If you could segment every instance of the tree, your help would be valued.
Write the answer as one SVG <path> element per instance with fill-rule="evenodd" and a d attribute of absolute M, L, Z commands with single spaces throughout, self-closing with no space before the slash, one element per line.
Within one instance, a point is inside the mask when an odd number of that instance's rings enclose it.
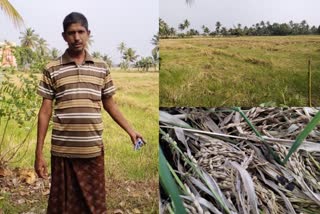
<path fill-rule="evenodd" d="M 179 30 L 183 31 L 185 28 L 184 24 L 182 22 L 181 25 L 180 23 L 178 27 L 179 29 Z"/>
<path fill-rule="evenodd" d="M 37 51 L 38 53 L 41 57 L 46 56 L 47 56 L 49 51 L 47 41 L 45 39 L 41 38 L 39 39 L 38 40 L 36 46 Z"/>
<path fill-rule="evenodd" d="M 190 27 L 190 22 L 186 19 L 185 19 L 183 24 L 185 29 L 188 29 L 189 25 Z"/>
<path fill-rule="evenodd" d="M 216 23 L 216 34 L 219 35 L 220 33 L 221 24 L 218 20 Z"/>
<path fill-rule="evenodd" d="M 176 29 L 172 27 L 171 27 L 169 32 L 170 32 L 171 37 L 172 36 L 176 36 Z"/>
<path fill-rule="evenodd" d="M 27 28 L 25 32 L 21 32 L 22 36 L 20 37 L 19 38 L 21 42 L 21 46 L 26 47 L 28 47 L 32 49 L 35 48 L 39 39 L 39 37 L 32 28 Z"/>
<path fill-rule="evenodd" d="M 167 36 L 172 35 L 171 29 L 167 23 L 163 20 L 160 17 L 159 19 L 159 36 L 162 37 L 169 37 Z"/>
<path fill-rule="evenodd" d="M 59 50 L 55 48 L 54 48 L 50 50 L 50 58 L 53 60 L 57 58 L 59 54 Z"/>
<path fill-rule="evenodd" d="M 203 34 L 204 35 L 208 35 L 210 32 L 210 30 L 207 26 L 203 25 L 202 24 Z"/>
<path fill-rule="evenodd" d="M 189 36 L 195 36 L 200 34 L 197 30 L 193 29 L 190 29 L 189 32 L 188 30 L 186 34 Z"/>
<path fill-rule="evenodd" d="M 184 31 L 186 28 L 187 30 L 190 25 L 190 22 L 186 19 L 182 22 L 184 23 L 179 24 L 178 28 L 179 28 L 180 31 Z"/>
<path fill-rule="evenodd" d="M 266 30 L 266 26 L 264 21 L 261 21 L 260 24 L 261 30 L 260 31 L 260 35 L 266 35 L 267 34 Z"/>
<path fill-rule="evenodd" d="M 13 55 L 15 56 L 17 63 L 18 67 L 21 68 L 26 68 L 27 65 L 29 65 L 36 60 L 36 55 L 32 50 L 31 48 L 19 46 L 15 46 L 13 50 Z"/>
<path fill-rule="evenodd" d="M 129 64 L 128 61 L 122 61 L 119 65 L 121 69 L 127 70 L 129 68 Z"/>
<path fill-rule="evenodd" d="M 310 33 L 313 34 L 317 34 L 317 27 L 316 26 L 312 26 L 310 29 Z"/>
<path fill-rule="evenodd" d="M 151 41 L 152 44 L 156 46 L 152 49 L 152 56 L 155 67 L 155 70 L 157 66 L 159 61 L 159 37 L 158 35 L 154 35 Z"/>
<path fill-rule="evenodd" d="M 152 67 L 153 63 L 154 64 L 152 57 L 148 56 L 150 57 L 145 57 L 145 58 L 143 57 L 138 61 L 135 63 L 135 67 L 137 67 L 139 71 L 139 67 L 140 69 L 141 67 L 143 71 L 147 71 L 148 73 L 149 68 Z"/>
<path fill-rule="evenodd" d="M 159 50 L 155 51 L 157 50 L 153 49 L 152 52 L 153 63 L 155 67 L 155 71 L 156 69 L 159 64 Z"/>
<path fill-rule="evenodd" d="M 121 55 L 124 53 L 127 48 L 126 47 L 125 43 L 123 42 L 121 42 L 118 47 L 118 49 Z"/>
<path fill-rule="evenodd" d="M 123 54 L 123 58 L 124 60 L 132 63 L 133 62 L 138 58 L 138 54 L 137 56 L 136 51 L 131 48 L 128 48 Z"/>
<path fill-rule="evenodd" d="M 21 16 L 18 12 L 11 4 L 8 0 L 0 0 L 0 7 L 3 11 L 9 18 L 13 23 L 15 27 L 21 27 L 19 26 L 23 25 L 23 20 Z"/>
<path fill-rule="evenodd" d="M 153 34 L 153 37 L 151 41 L 151 45 L 152 44 L 156 46 L 158 46 L 159 42 L 159 37 L 156 33 L 154 36 Z"/>
<path fill-rule="evenodd" d="M 102 56 L 100 52 L 93 52 L 92 55 L 92 57 L 99 59 L 102 59 Z"/>
<path fill-rule="evenodd" d="M 102 56 L 102 60 L 106 63 L 109 68 L 113 67 L 112 66 L 112 62 L 111 57 L 110 57 L 106 54 Z"/>

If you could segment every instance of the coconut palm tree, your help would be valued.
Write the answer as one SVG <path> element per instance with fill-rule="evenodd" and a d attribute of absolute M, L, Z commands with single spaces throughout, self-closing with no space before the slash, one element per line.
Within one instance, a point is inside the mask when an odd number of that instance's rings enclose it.
<path fill-rule="evenodd" d="M 180 25 L 179 23 L 178 29 L 182 31 L 186 28 L 185 27 L 183 23 L 181 23 Z"/>
<path fill-rule="evenodd" d="M 159 54 L 159 50 L 153 49 L 152 52 L 153 66 L 154 64 L 155 70 L 157 70 L 157 66 L 159 66 L 159 61 L 160 59 Z"/>
<path fill-rule="evenodd" d="M 128 48 L 123 54 L 123 59 L 129 62 L 133 62 L 138 58 L 138 54 L 137 56 L 136 51 L 131 48 Z"/>
<path fill-rule="evenodd" d="M 102 60 L 106 63 L 109 68 L 113 67 L 112 66 L 112 61 L 110 56 L 106 54 L 102 56 Z"/>
<path fill-rule="evenodd" d="M 210 30 L 207 26 L 203 25 L 202 24 L 203 34 L 204 35 L 208 35 L 210 32 Z"/>
<path fill-rule="evenodd" d="M 118 49 L 121 55 L 124 53 L 127 48 L 124 42 L 121 42 L 118 47 Z"/>
<path fill-rule="evenodd" d="M 50 51 L 50 56 L 52 60 L 58 58 L 59 52 L 59 50 L 55 48 L 52 48 Z"/>
<path fill-rule="evenodd" d="M 159 48 L 159 37 L 158 35 L 154 35 L 151 41 L 152 44 L 156 46 L 152 49 L 152 54 L 155 60 L 156 57 L 158 62 Z"/>
<path fill-rule="evenodd" d="M 18 12 L 11 4 L 8 0 L 0 0 L 0 8 L 9 18 L 13 23 L 15 27 L 19 27 L 24 24 L 21 16 Z"/>
<path fill-rule="evenodd" d="M 32 28 L 27 28 L 25 32 L 21 32 L 22 36 L 18 38 L 21 40 L 21 46 L 25 47 L 34 48 L 35 48 L 39 39 L 39 37 Z"/>
<path fill-rule="evenodd" d="M 158 34 L 155 34 L 152 39 L 151 41 L 151 45 L 152 44 L 156 46 L 158 46 L 159 42 L 159 38 Z"/>
<path fill-rule="evenodd" d="M 45 56 L 47 55 L 49 51 L 47 41 L 45 39 L 41 38 L 39 39 L 38 40 L 38 41 L 36 45 L 37 51 L 40 55 L 41 56 Z"/>
<path fill-rule="evenodd" d="M 176 29 L 172 27 L 169 29 L 169 34 L 172 36 L 176 36 Z"/>
<path fill-rule="evenodd" d="M 190 5 L 195 1 L 193 0 L 186 0 L 185 2 Z"/>
<path fill-rule="evenodd" d="M 190 27 L 190 22 L 186 19 L 185 19 L 183 24 L 185 29 L 188 29 L 189 25 Z"/>
<path fill-rule="evenodd" d="M 102 59 L 102 56 L 100 52 L 93 52 L 92 55 L 92 57 L 99 59 Z"/>
<path fill-rule="evenodd" d="M 218 20 L 216 23 L 216 34 L 219 35 L 220 33 L 220 29 L 222 25 L 221 24 Z"/>

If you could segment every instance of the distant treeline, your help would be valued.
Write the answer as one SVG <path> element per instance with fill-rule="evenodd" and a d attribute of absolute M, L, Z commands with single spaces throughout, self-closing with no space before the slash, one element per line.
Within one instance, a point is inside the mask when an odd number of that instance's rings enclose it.
<path fill-rule="evenodd" d="M 288 23 L 272 23 L 272 24 L 268 21 L 266 22 L 262 21 L 253 25 L 249 27 L 244 25 L 244 27 L 240 24 L 231 28 L 229 28 L 222 26 L 221 22 L 217 21 L 215 25 L 215 29 L 211 30 L 203 24 L 201 28 L 202 30 L 201 32 L 195 29 L 189 29 L 190 23 L 187 19 L 182 22 L 178 27 L 178 30 L 173 27 L 169 26 L 165 21 L 160 18 L 159 21 L 159 35 L 161 38 L 182 37 L 197 36 L 201 35 L 206 36 L 274 36 L 297 35 L 313 35 L 320 34 L 320 24 L 318 27 L 309 25 L 305 19 L 299 23 L 294 23 L 292 20 Z"/>

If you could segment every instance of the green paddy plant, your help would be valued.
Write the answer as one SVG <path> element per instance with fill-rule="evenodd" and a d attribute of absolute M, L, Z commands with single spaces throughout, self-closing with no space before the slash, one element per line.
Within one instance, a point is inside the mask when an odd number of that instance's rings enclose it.
<path fill-rule="evenodd" d="M 277 163 L 281 164 L 281 161 L 279 156 L 274 151 L 266 142 L 262 135 L 260 133 L 251 122 L 249 119 L 241 109 L 240 107 L 234 107 L 236 108 L 232 108 L 237 112 L 239 112 L 242 117 L 243 117 L 246 122 L 256 135 L 267 148 L 270 153 L 273 157 Z"/>
<path fill-rule="evenodd" d="M 301 133 L 300 133 L 291 147 L 288 153 L 284 159 L 283 161 L 283 165 L 285 165 L 289 159 L 290 157 L 299 147 L 314 128 L 318 125 L 319 125 L 320 121 L 320 111 L 318 111 L 318 112 L 313 118 L 307 125 Z"/>
<path fill-rule="evenodd" d="M 172 169 L 169 170 L 169 165 L 161 149 L 160 148 L 159 159 L 159 172 L 160 182 L 163 187 L 165 190 L 170 196 L 173 202 L 176 213 L 186 214 L 186 211 L 181 200 L 178 188 L 171 174 L 172 172 L 173 174 L 175 179 L 181 184 L 181 180 L 177 177 Z M 180 185 L 181 188 L 184 185 Z"/>

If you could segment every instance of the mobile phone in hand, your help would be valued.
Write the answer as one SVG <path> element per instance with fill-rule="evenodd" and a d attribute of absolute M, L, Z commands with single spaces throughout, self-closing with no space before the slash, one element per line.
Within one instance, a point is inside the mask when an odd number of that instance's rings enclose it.
<path fill-rule="evenodd" d="M 134 146 L 134 150 L 136 151 L 140 149 L 144 144 L 145 143 L 141 140 L 143 139 L 138 138 Z"/>

